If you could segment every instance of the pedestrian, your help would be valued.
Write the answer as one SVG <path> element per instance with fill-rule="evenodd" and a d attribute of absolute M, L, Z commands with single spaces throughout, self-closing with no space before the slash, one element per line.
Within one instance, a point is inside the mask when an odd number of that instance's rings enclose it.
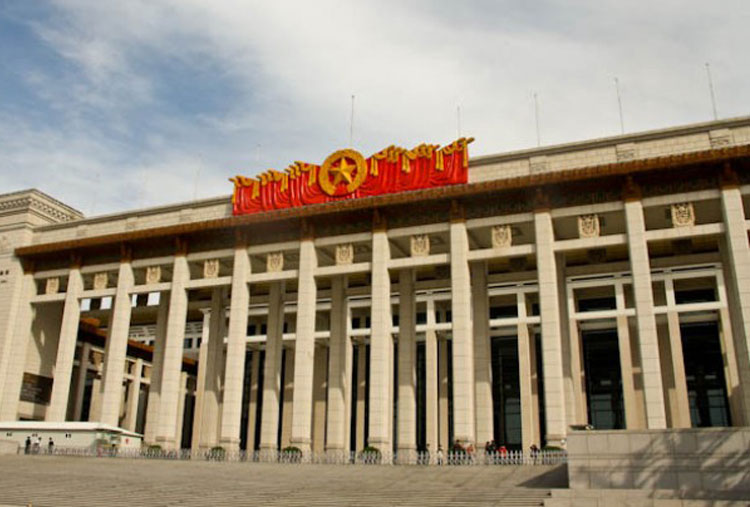
<path fill-rule="evenodd" d="M 539 452 L 539 448 L 536 444 L 532 444 L 530 447 L 530 453 L 532 458 L 533 464 L 537 464 L 537 459 Z"/>
<path fill-rule="evenodd" d="M 39 453 L 41 438 L 37 436 L 35 436 L 32 442 L 32 454 L 37 454 Z"/>
<path fill-rule="evenodd" d="M 441 445 L 439 445 L 438 448 L 436 455 L 436 459 L 437 465 L 443 465 L 444 463 L 444 454 L 443 449 Z"/>
<path fill-rule="evenodd" d="M 27 436 L 26 440 L 25 441 L 25 447 L 24 451 L 27 455 L 30 453 L 32 444 L 30 436 Z"/>
<path fill-rule="evenodd" d="M 54 438 L 50 437 L 48 443 L 48 454 L 54 454 L 54 444 L 53 439 Z"/>

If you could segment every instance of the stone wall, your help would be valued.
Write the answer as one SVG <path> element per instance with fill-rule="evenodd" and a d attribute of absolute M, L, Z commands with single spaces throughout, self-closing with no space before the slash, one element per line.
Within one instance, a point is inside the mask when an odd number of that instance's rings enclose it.
<path fill-rule="evenodd" d="M 678 490 L 686 493 L 725 492 L 746 492 L 750 497 L 750 427 L 737 428 L 723 428 L 609 431 L 576 431 L 569 433 L 567 443 L 569 458 L 569 483 L 571 489 L 655 489 Z"/>

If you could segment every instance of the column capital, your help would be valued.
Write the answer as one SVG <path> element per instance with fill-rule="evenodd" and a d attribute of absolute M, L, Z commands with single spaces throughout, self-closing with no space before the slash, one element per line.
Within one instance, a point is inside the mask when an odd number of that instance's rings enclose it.
<path fill-rule="evenodd" d="M 73 269 L 79 269 L 82 265 L 82 256 L 79 252 L 75 252 L 75 251 L 70 253 L 70 268 Z"/>
<path fill-rule="evenodd" d="M 533 198 L 533 209 L 535 213 L 546 212 L 550 210 L 551 206 L 548 195 L 540 188 L 536 188 Z"/>
<path fill-rule="evenodd" d="M 175 256 L 186 256 L 188 251 L 188 241 L 184 237 L 178 236 L 175 239 Z"/>
<path fill-rule="evenodd" d="M 240 248 L 247 247 L 248 239 L 248 235 L 246 230 L 242 229 L 234 229 L 235 247 Z"/>
<path fill-rule="evenodd" d="M 373 212 L 373 224 L 372 222 L 374 232 L 379 231 L 385 231 L 387 228 L 387 220 L 385 215 L 382 210 L 376 208 Z"/>
<path fill-rule="evenodd" d="M 719 177 L 719 186 L 723 189 L 736 188 L 740 185 L 738 176 L 732 165 L 731 161 L 725 161 L 722 167 L 722 170 Z"/>
<path fill-rule="evenodd" d="M 314 227 L 312 223 L 307 219 L 302 219 L 300 226 L 300 240 L 304 241 L 305 240 L 310 240 L 314 239 Z"/>
<path fill-rule="evenodd" d="M 451 222 L 462 222 L 466 220 L 465 212 L 465 208 L 461 203 L 456 200 L 452 200 L 450 206 L 450 218 Z"/>
<path fill-rule="evenodd" d="M 35 263 L 33 260 L 22 258 L 21 261 L 22 269 L 24 274 L 33 274 L 35 270 Z"/>
<path fill-rule="evenodd" d="M 625 182 L 623 186 L 623 201 L 634 201 L 642 199 L 641 189 L 639 185 L 635 182 L 632 176 L 627 176 Z"/>
<path fill-rule="evenodd" d="M 133 252 L 132 250 L 132 246 L 124 242 L 120 244 L 120 263 L 128 263 L 132 261 L 132 256 Z"/>

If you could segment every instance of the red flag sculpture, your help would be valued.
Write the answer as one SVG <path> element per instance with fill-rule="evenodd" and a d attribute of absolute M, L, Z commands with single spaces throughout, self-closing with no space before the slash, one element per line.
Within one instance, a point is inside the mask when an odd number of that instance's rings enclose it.
<path fill-rule="evenodd" d="M 279 209 L 331 202 L 449 185 L 466 183 L 468 178 L 468 145 L 473 138 L 461 138 L 442 148 L 436 145 L 423 144 L 409 150 L 392 145 L 366 159 L 357 151 L 350 149 L 339 150 L 328 157 L 321 166 L 299 162 L 294 163 L 283 172 L 270 170 L 255 178 L 239 176 L 229 179 L 234 182 L 233 215 L 250 214 Z"/>

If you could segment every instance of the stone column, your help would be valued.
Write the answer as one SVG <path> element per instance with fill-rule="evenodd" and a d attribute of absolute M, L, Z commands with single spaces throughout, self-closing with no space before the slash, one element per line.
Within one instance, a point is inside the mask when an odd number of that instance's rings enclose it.
<path fill-rule="evenodd" d="M 207 317 L 209 322 L 206 349 L 206 365 L 202 368 L 199 362 L 199 378 L 203 369 L 204 373 L 203 385 L 198 387 L 199 391 L 203 387 L 199 448 L 204 449 L 210 449 L 220 443 L 220 437 L 219 432 L 221 415 L 221 379 L 223 375 L 224 339 L 226 333 L 224 296 L 222 289 L 213 289 L 210 311 L 204 315 L 204 323 Z M 201 348 L 204 345 L 202 340 Z"/>
<path fill-rule="evenodd" d="M 554 233 L 551 215 L 548 208 L 536 210 L 534 215 L 541 324 L 542 336 L 541 340 L 544 382 L 544 390 L 547 442 L 550 446 L 561 446 L 566 434 L 566 420 L 561 333 L 561 322 L 556 259 L 554 249 Z"/>
<path fill-rule="evenodd" d="M 530 370 L 530 376 L 532 392 L 531 401 L 531 408 L 533 433 L 532 440 L 541 448 L 541 429 L 539 403 L 539 373 L 537 369 L 537 354 L 536 337 L 534 333 L 530 332 L 529 340 Z"/>
<path fill-rule="evenodd" d="M 221 425 L 221 435 L 220 442 L 223 447 L 229 451 L 239 451 L 244 372 L 247 340 L 248 307 L 250 294 L 248 280 L 250 273 L 250 263 L 245 242 L 239 240 L 234 253 L 229 323 L 224 380 Z"/>
<path fill-rule="evenodd" d="M 106 345 L 104 359 L 102 403 L 99 421 L 116 427 L 119 426 L 119 415 L 121 406 L 121 394 L 123 383 L 124 367 L 127 354 L 127 344 L 130 326 L 132 302 L 130 291 L 134 284 L 133 272 L 129 258 L 130 254 L 126 253 L 127 257 L 122 260 L 120 264 L 116 291 Z"/>
<path fill-rule="evenodd" d="M 288 347 L 284 356 L 283 400 L 282 401 L 281 426 L 280 435 L 281 436 L 280 445 L 282 449 L 292 445 L 293 414 L 295 375 L 295 356 L 294 349 Z"/>
<path fill-rule="evenodd" d="M 279 411 L 281 380 L 281 364 L 283 353 L 282 344 L 283 334 L 284 312 L 283 296 L 285 291 L 284 282 L 275 282 L 270 285 L 269 296 L 269 308 L 267 326 L 267 337 L 265 349 L 264 374 L 261 422 L 261 435 L 260 446 L 262 451 L 275 451 L 278 447 Z"/>
<path fill-rule="evenodd" d="M 487 284 L 487 269 L 486 262 L 479 262 L 471 265 L 473 316 L 474 342 L 474 372 L 475 380 L 477 445 L 482 445 L 486 442 L 494 439 L 493 401 L 492 394 L 491 347 L 489 333 L 489 304 Z"/>
<path fill-rule="evenodd" d="M 525 295 L 522 291 L 517 296 L 517 313 L 520 321 L 517 327 L 517 336 L 519 371 L 520 401 L 522 433 L 522 450 L 527 451 L 532 444 L 539 444 L 537 437 L 538 429 L 534 427 L 533 409 L 534 405 L 533 389 L 532 385 L 531 342 L 532 338 L 530 334 L 528 324 L 524 321 L 527 317 Z"/>
<path fill-rule="evenodd" d="M 720 344 L 724 367 L 725 381 L 730 408 L 731 419 L 734 426 L 739 426 L 745 425 L 745 415 L 743 411 L 744 405 L 742 397 L 743 392 L 738 369 L 738 361 L 733 338 L 733 332 L 725 281 L 725 277 L 719 274 L 717 280 L 720 301 L 724 302 L 725 306 L 719 309 L 720 333 Z M 720 247 L 722 255 L 722 262 L 726 268 L 727 263 L 725 249 Z"/>
<path fill-rule="evenodd" d="M 425 408 L 426 419 L 425 424 L 426 443 L 430 452 L 434 453 L 438 450 L 439 434 L 439 409 L 438 405 L 439 387 L 438 373 L 439 369 L 438 345 L 437 336 L 434 326 L 436 325 L 435 308 L 434 299 L 427 299 L 426 309 L 427 315 L 426 314 L 427 329 L 425 333 L 425 370 L 426 368 L 425 381 L 426 385 Z"/>
<path fill-rule="evenodd" d="M 260 350 L 253 350 L 251 358 L 251 381 L 249 397 L 247 424 L 247 432 L 246 451 L 255 451 L 255 431 L 257 423 L 257 406 L 259 389 L 260 369 Z"/>
<path fill-rule="evenodd" d="M 89 358 L 91 347 L 90 343 L 83 343 L 81 356 L 79 362 L 79 367 L 74 408 L 74 419 L 77 421 L 82 421 L 83 401 L 89 363 Z"/>
<path fill-rule="evenodd" d="M 675 300 L 673 280 L 669 278 L 665 280 L 666 298 L 668 309 L 667 320 L 670 348 L 671 365 L 675 387 L 670 405 L 672 416 L 671 423 L 672 428 L 690 428 L 691 424 L 686 375 L 685 371 L 679 317 L 678 313 L 674 310 Z"/>
<path fill-rule="evenodd" d="M 641 200 L 629 197 L 625 202 L 625 213 L 630 261 L 634 293 L 638 339 L 640 350 L 647 428 L 652 429 L 666 428 L 666 415 L 659 355 L 659 349 L 655 319 L 649 257 L 645 234 L 645 224 Z"/>
<path fill-rule="evenodd" d="M 346 292 L 346 277 L 342 276 L 332 277 L 331 300 L 330 342 L 329 357 L 327 434 L 326 451 L 333 453 L 342 453 L 350 448 L 349 430 L 351 390 L 352 362 L 352 347 L 347 332 L 347 320 L 348 314 Z"/>
<path fill-rule="evenodd" d="M 417 409 L 416 390 L 416 339 L 415 320 L 416 310 L 414 288 L 414 279 L 415 275 L 413 269 L 402 269 L 399 274 L 399 323 L 398 346 L 398 450 L 399 460 L 404 463 L 410 463 L 414 461 L 417 444 L 416 439 L 416 413 Z"/>
<path fill-rule="evenodd" d="M 741 389 L 738 395 L 741 401 L 740 406 L 745 424 L 750 424 L 750 250 L 743 203 L 737 180 L 729 165 L 726 165 L 722 183 L 721 198 L 722 212 L 725 229 L 725 255 L 728 261 L 728 270 L 727 283 L 730 295 L 733 338 Z"/>
<path fill-rule="evenodd" d="M 141 358 L 137 358 L 134 365 L 133 372 L 133 378 L 130 383 L 126 404 L 127 406 L 126 415 L 123 427 L 130 431 L 136 431 L 137 418 L 141 387 L 141 383 L 143 367 L 143 361 Z"/>
<path fill-rule="evenodd" d="M 159 423 L 155 441 L 165 449 L 175 449 L 179 447 L 180 443 L 176 434 L 181 372 L 183 355 L 183 349 L 188 303 L 188 295 L 185 286 L 190 277 L 185 248 L 179 248 L 174 259 L 169 308 L 167 322 L 166 337 L 164 341 L 164 353 L 160 383 Z"/>
<path fill-rule="evenodd" d="M 623 403 L 625 414 L 626 429 L 639 429 L 640 425 L 640 420 L 636 398 L 629 328 L 628 317 L 624 315 L 619 315 L 616 320 L 617 321 L 618 341 L 621 373 L 623 394 Z M 625 301 L 622 283 L 615 286 L 616 292 L 617 309 L 621 310 L 625 308 Z"/>
<path fill-rule="evenodd" d="M 316 309 L 317 292 L 314 271 L 317 265 L 316 252 L 311 232 L 305 227 L 300 245 L 300 254 L 298 288 L 294 375 L 294 395 L 291 444 L 307 453 L 311 450 L 313 395 Z"/>
<path fill-rule="evenodd" d="M 163 368 L 168 316 L 169 316 L 169 301 L 164 292 L 161 292 L 157 315 L 155 336 L 150 374 L 149 394 L 148 396 L 144 434 L 144 441 L 148 444 L 155 444 L 159 426 L 159 421 L 161 406 L 161 381 Z"/>
<path fill-rule="evenodd" d="M 325 449 L 326 425 L 326 411 L 327 379 L 328 347 L 321 345 L 315 347 L 313 380 L 314 378 L 313 391 L 313 409 L 312 432 L 312 451 L 316 453 L 322 453 Z"/>
<path fill-rule="evenodd" d="M 356 451 L 362 450 L 365 446 L 365 441 L 366 427 L 365 423 L 366 393 L 366 385 L 367 379 L 366 375 L 367 359 L 367 349 L 365 344 L 356 345 L 358 350 L 357 367 L 357 380 L 356 387 L 357 391 L 356 414 Z"/>
<path fill-rule="evenodd" d="M 11 299 L 11 311 L 8 317 L 6 334 L 4 338 L 4 352 L 0 360 L 0 420 L 15 421 L 18 416 L 18 407 L 23 378 L 35 309 L 30 303 L 31 299 L 36 293 L 36 285 L 30 264 L 25 267 L 18 283 L 13 286 L 12 293 L 8 294 Z M 12 266 L 11 272 L 20 267 Z"/>
<path fill-rule="evenodd" d="M 177 416 L 175 432 L 176 448 L 181 449 L 182 437 L 184 422 L 184 410 L 187 393 L 187 386 L 188 374 L 181 370 L 180 377 L 179 390 L 177 408 Z"/>
<path fill-rule="evenodd" d="M 449 411 L 450 407 L 449 402 L 450 391 L 449 393 L 448 340 L 443 338 L 438 341 L 438 413 L 439 419 L 438 430 L 439 436 L 438 443 L 446 452 L 449 447 L 449 421 L 450 415 Z M 461 439 L 465 446 L 466 441 Z"/>
<path fill-rule="evenodd" d="M 392 422 L 389 417 L 391 413 L 393 389 L 390 375 L 393 350 L 391 306 L 390 297 L 390 277 L 388 269 L 390 254 L 385 224 L 376 220 L 372 241 L 371 332 L 369 395 L 369 444 L 377 448 L 384 453 L 390 453 L 392 449 Z"/>
<path fill-rule="evenodd" d="M 202 425 L 208 364 L 208 351 L 210 331 L 210 322 L 211 308 L 202 308 L 201 311 L 203 315 L 202 326 L 201 343 L 199 348 L 198 367 L 196 382 L 195 398 L 191 447 L 194 451 L 199 448 L 201 441 Z"/>
<path fill-rule="evenodd" d="M 475 408 L 474 355 L 471 282 L 468 259 L 469 246 L 465 220 L 462 214 L 462 210 L 454 209 L 450 227 L 451 288 L 452 306 L 453 411 L 454 437 L 464 443 L 475 443 L 476 438 L 475 427 Z"/>
<path fill-rule="evenodd" d="M 70 269 L 66 293 L 54 374 L 54 378 L 50 403 L 46 413 L 46 421 L 62 422 L 66 419 L 73 363 L 77 340 L 80 316 L 80 296 L 83 289 L 83 283 L 80 271 L 80 264 L 76 263 Z"/>

